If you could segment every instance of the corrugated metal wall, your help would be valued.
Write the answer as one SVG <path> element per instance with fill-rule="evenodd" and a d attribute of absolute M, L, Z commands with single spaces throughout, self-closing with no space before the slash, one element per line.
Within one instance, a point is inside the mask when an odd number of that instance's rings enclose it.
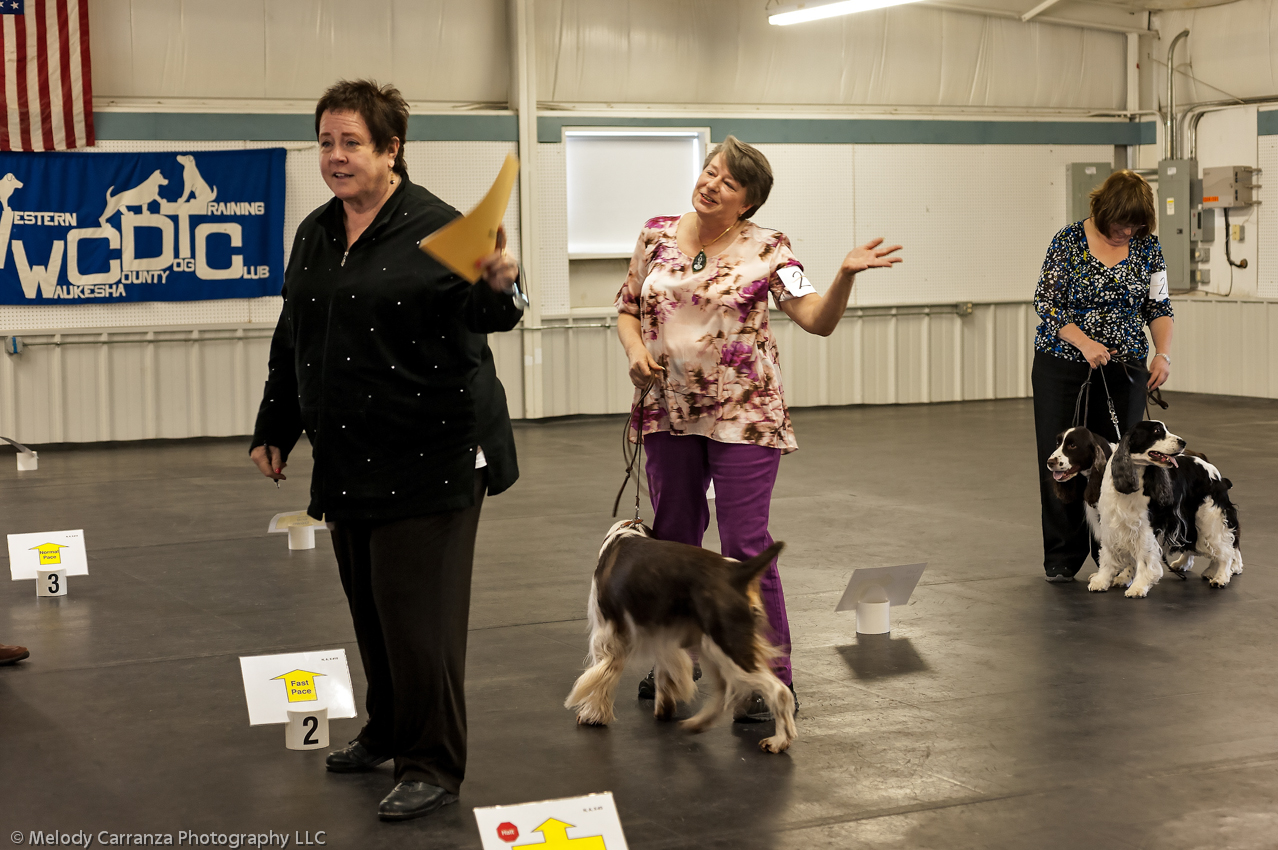
<path fill-rule="evenodd" d="M 0 359 L 0 433 L 31 444 L 250 434 L 263 383 L 270 328 L 258 324 L 193 329 L 154 329 L 24 336 L 25 351 Z M 830 338 L 807 335 L 778 313 L 773 313 L 788 401 L 793 406 L 913 403 L 1028 397 L 1035 316 L 1029 303 L 975 304 L 967 315 L 953 305 L 851 309 Z M 1168 389 L 1278 398 L 1278 302 L 1178 299 L 1174 375 Z M 539 335 L 544 369 L 544 408 L 548 416 L 625 412 L 632 400 L 624 356 L 609 319 L 591 319 L 543 330 L 516 331 L 491 338 L 499 372 L 517 415 L 522 394 L 522 333 Z"/>

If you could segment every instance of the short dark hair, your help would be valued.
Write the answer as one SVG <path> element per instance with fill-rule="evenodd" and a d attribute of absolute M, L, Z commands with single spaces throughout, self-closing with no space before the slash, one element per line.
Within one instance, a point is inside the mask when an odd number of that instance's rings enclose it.
<path fill-rule="evenodd" d="M 747 220 L 766 202 L 773 184 L 773 175 L 767 159 L 758 149 L 740 141 L 732 135 L 728 135 L 723 142 L 712 149 L 707 156 L 703 165 L 703 169 L 708 166 L 715 156 L 722 153 L 727 170 L 745 189 L 747 202 L 752 205 L 740 217 Z"/>
<path fill-rule="evenodd" d="M 1131 170 L 1123 169 L 1113 173 L 1097 188 L 1090 193 L 1090 210 L 1093 223 L 1099 232 L 1109 237 L 1113 228 L 1136 227 L 1136 235 L 1153 234 L 1157 225 L 1157 213 L 1151 187 L 1143 177 Z"/>
<path fill-rule="evenodd" d="M 318 101 L 315 112 L 315 132 L 318 139 L 321 117 L 326 112 L 354 112 L 360 116 L 368 128 L 376 152 L 382 153 L 388 150 L 393 139 L 398 139 L 400 144 L 393 168 L 401 177 L 408 178 L 404 156 L 409 110 L 408 105 L 398 89 L 391 84 L 381 85 L 371 80 L 341 80 L 329 87 Z"/>

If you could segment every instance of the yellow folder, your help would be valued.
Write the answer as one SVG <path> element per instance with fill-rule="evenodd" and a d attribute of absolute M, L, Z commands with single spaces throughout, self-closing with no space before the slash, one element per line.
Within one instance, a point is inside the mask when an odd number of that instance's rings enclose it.
<path fill-rule="evenodd" d="M 480 272 L 475 266 L 476 261 L 492 253 L 496 247 L 497 231 L 503 220 L 518 170 L 518 158 L 508 154 L 494 183 L 480 203 L 468 214 L 454 220 L 420 241 L 419 248 L 472 284 L 479 280 Z"/>

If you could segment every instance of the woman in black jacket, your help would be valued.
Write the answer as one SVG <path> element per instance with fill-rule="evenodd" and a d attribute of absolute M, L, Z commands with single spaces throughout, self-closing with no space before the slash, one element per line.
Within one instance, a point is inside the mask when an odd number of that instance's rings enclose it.
<path fill-rule="evenodd" d="M 509 412 L 484 334 L 512 329 L 523 315 L 515 264 L 501 249 L 481 261 L 482 280 L 472 286 L 417 249 L 417 241 L 457 217 L 457 211 L 408 179 L 403 153 L 409 108 L 396 88 L 343 80 L 326 91 L 315 110 L 321 172 L 334 197 L 300 224 L 285 274 L 283 310 L 272 341 L 268 376 L 250 456 L 266 477 L 281 481 L 289 452 L 305 429 L 311 444 L 314 466 L 308 514 L 328 522 L 367 678 L 367 724 L 348 748 L 329 754 L 327 768 L 336 772 L 367 771 L 394 757 L 396 787 L 379 805 L 379 816 L 390 821 L 421 816 L 457 799 L 467 757 L 463 684 L 474 543 L 483 496 L 505 491 L 518 476 Z"/>

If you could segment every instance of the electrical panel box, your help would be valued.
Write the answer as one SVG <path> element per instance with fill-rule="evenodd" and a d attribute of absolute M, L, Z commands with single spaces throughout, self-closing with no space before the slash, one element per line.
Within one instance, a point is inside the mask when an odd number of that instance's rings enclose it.
<path fill-rule="evenodd" d="M 1214 243 L 1216 216 L 1214 211 L 1199 208 L 1193 211 L 1190 217 L 1190 243 Z"/>
<path fill-rule="evenodd" d="M 1230 208 L 1250 206 L 1257 202 L 1255 190 L 1259 188 L 1255 181 L 1256 169 L 1249 166 L 1222 166 L 1204 168 L 1202 180 L 1203 188 L 1202 206 L 1209 209 Z"/>
<path fill-rule="evenodd" d="M 1198 184 L 1196 160 L 1168 160 L 1159 162 L 1158 199 L 1158 235 L 1167 267 L 1169 289 L 1173 292 L 1186 292 L 1196 287 L 1196 281 L 1191 279 L 1191 229 L 1201 233 L 1201 218 L 1194 216 L 1200 199 L 1193 196 Z M 1211 217 L 1214 223 L 1214 212 Z"/>
<path fill-rule="evenodd" d="M 1067 223 L 1073 223 L 1088 218 L 1090 214 L 1090 193 L 1107 179 L 1113 171 L 1112 162 L 1080 162 L 1066 164 L 1066 175 Z"/>

